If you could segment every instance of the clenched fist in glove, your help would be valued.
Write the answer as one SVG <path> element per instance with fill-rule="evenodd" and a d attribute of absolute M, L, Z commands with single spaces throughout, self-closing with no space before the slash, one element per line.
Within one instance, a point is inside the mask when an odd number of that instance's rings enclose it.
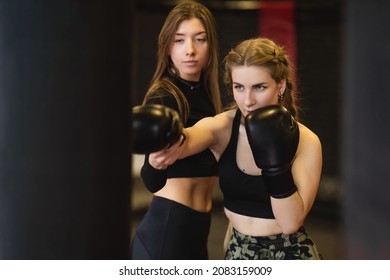
<path fill-rule="evenodd" d="M 166 106 L 155 104 L 147 104 L 133 107 L 132 112 L 132 127 L 133 153 L 138 154 L 146 154 L 155 152 L 171 146 L 178 142 L 182 134 L 183 125 L 178 112 Z"/>
<path fill-rule="evenodd" d="M 262 169 L 262 173 L 265 185 L 270 195 L 275 198 L 284 198 L 293 194 L 297 189 L 294 182 L 291 171 L 291 166 L 296 153 L 299 141 L 299 129 L 298 124 L 286 108 L 279 105 L 272 105 L 260 108 L 251 112 L 246 116 L 245 125 L 248 140 L 257 166 Z"/>

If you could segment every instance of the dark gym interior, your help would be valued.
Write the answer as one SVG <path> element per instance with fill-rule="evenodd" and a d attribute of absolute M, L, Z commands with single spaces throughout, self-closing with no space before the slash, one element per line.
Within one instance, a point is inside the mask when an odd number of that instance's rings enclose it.
<path fill-rule="evenodd" d="M 141 102 L 155 67 L 158 32 L 165 17 L 176 1 L 151 0 L 85 1 L 58 0 L 53 2 L 20 0 L 16 1 L 0 0 L 0 259 L 128 259 L 131 237 L 137 224 L 147 208 L 151 195 L 143 186 L 138 174 L 142 158 L 131 154 L 131 107 Z M 390 259 L 389 185 L 390 131 L 386 120 L 389 115 L 390 18 L 388 14 L 390 2 L 382 0 L 295 0 L 296 62 L 303 122 L 320 137 L 323 148 L 323 171 L 317 198 L 306 222 L 307 229 L 316 241 L 325 259 Z M 261 1 L 238 1 L 211 0 L 202 2 L 213 12 L 217 25 L 221 58 L 239 41 L 259 35 Z M 211 259 L 223 259 L 222 244 L 227 222 L 223 213 L 221 192 L 216 186 L 209 246 Z"/>

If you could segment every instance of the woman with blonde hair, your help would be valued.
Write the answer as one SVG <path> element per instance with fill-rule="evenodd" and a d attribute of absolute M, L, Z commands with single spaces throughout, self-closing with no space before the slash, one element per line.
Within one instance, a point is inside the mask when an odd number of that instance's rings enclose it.
<path fill-rule="evenodd" d="M 173 147 L 150 154 L 159 165 L 170 165 L 178 158 L 183 158 L 206 149 L 210 149 L 218 161 L 219 171 L 219 184 L 223 193 L 224 210 L 231 226 L 232 233 L 228 238 L 225 259 L 322 259 L 314 242 L 305 230 L 304 222 L 314 202 L 319 185 L 322 167 L 322 150 L 320 140 L 314 132 L 298 121 L 298 108 L 294 91 L 294 82 L 288 58 L 283 48 L 267 38 L 253 38 L 242 42 L 232 49 L 224 60 L 225 68 L 225 82 L 233 94 L 236 106 L 232 109 L 212 117 L 205 118 L 183 131 L 187 140 Z"/>

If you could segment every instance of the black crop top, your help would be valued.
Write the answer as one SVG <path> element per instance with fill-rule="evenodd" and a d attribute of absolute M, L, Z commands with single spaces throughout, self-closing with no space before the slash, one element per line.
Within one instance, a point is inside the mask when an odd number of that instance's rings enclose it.
<path fill-rule="evenodd" d="M 198 154 L 178 160 L 164 171 L 157 170 L 148 164 L 148 156 L 146 156 L 141 176 L 146 186 L 150 191 L 155 192 L 162 188 L 165 183 L 166 178 L 206 177 L 218 175 L 218 164 L 214 156 L 210 150 L 206 148 L 206 150 Z M 173 79 L 172 81 L 183 93 L 187 99 L 189 106 L 189 115 L 184 126 L 188 127 L 193 125 L 202 118 L 215 115 L 215 110 L 212 101 L 207 93 L 202 81 L 198 83 L 191 82 L 178 79 Z M 175 100 L 170 93 L 167 93 L 161 97 L 148 100 L 148 104 L 162 104 L 178 111 L 178 106 Z M 160 179 L 158 180 L 151 180 L 150 175 Z"/>
<path fill-rule="evenodd" d="M 219 160 L 219 183 L 224 196 L 224 207 L 233 212 L 243 215 L 260 218 L 273 219 L 275 218 L 272 211 L 270 197 L 265 187 L 262 176 L 253 176 L 242 172 L 237 165 L 236 158 L 236 154 L 241 114 L 240 110 L 237 110 L 233 123 L 231 138 L 229 144 Z"/>

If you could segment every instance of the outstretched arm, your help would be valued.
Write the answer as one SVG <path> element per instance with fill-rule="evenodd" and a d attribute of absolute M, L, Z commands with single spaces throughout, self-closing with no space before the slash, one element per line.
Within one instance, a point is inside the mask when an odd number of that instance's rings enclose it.
<path fill-rule="evenodd" d="M 184 141 L 180 141 L 168 149 L 163 149 L 157 152 L 150 154 L 149 160 L 150 164 L 159 169 L 163 169 L 172 164 L 178 159 L 184 158 L 201 152 L 209 148 L 213 153 L 217 160 L 227 145 L 230 139 L 232 116 L 235 112 L 229 112 L 222 113 L 213 117 L 207 117 L 197 122 L 194 126 L 184 129 L 183 132 L 185 139 Z"/>
<path fill-rule="evenodd" d="M 184 129 L 182 138 L 179 142 L 172 146 L 150 154 L 149 160 L 152 166 L 158 169 L 164 169 L 175 162 L 178 159 L 184 158 L 201 152 L 213 145 L 215 141 L 214 135 L 212 131 L 212 125 L 209 125 L 215 122 L 213 117 L 207 117 L 197 122 L 194 126 Z"/>

